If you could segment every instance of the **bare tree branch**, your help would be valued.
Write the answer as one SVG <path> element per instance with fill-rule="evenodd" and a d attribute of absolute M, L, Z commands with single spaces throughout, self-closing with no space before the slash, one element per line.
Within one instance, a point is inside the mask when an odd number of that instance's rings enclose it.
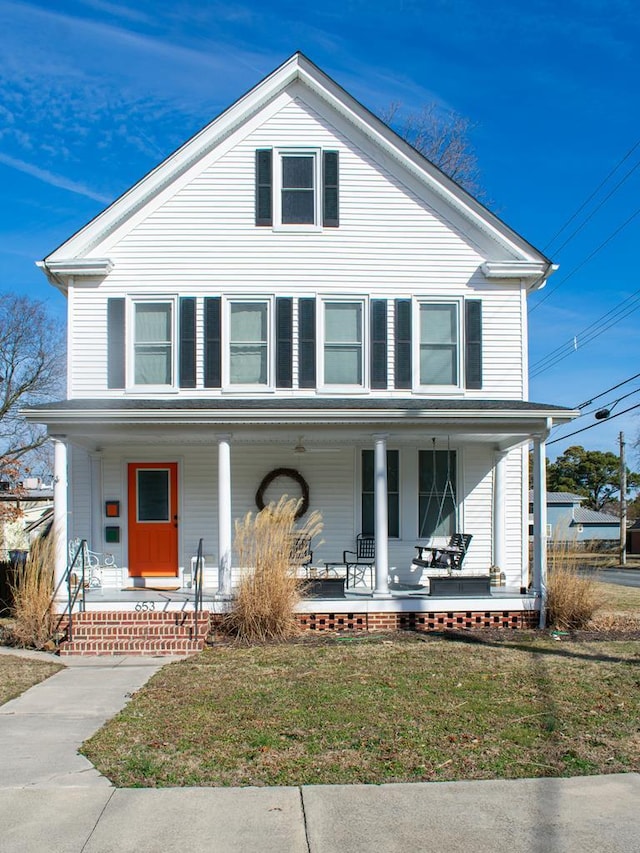
<path fill-rule="evenodd" d="M 27 422 L 18 412 L 21 407 L 61 397 L 64 387 L 64 333 L 60 323 L 52 321 L 43 302 L 10 293 L 0 294 L 0 474 L 13 481 L 25 467 L 25 458 L 42 445 L 47 438 L 44 428 Z"/>
<path fill-rule="evenodd" d="M 476 125 L 467 118 L 453 111 L 444 111 L 435 103 L 426 104 L 418 111 L 404 114 L 399 103 L 392 103 L 381 115 L 382 120 L 389 125 L 412 146 L 475 197 L 483 198 L 485 194 L 480 182 L 480 172 L 476 156 L 469 138 Z"/>

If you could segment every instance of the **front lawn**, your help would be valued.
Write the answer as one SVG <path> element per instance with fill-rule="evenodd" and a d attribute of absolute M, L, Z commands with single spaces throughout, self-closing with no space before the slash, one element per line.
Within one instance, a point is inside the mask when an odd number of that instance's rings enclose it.
<path fill-rule="evenodd" d="M 34 660 L 12 655 L 0 655 L 0 705 L 18 696 L 30 687 L 42 681 L 61 669 L 62 665 L 46 661 Z"/>
<path fill-rule="evenodd" d="M 364 783 L 576 775 L 640 770 L 640 642 L 578 642 L 522 632 L 504 635 L 477 633 L 469 637 L 346 637 L 261 647 L 217 646 L 194 658 L 165 667 L 137 694 L 124 710 L 84 745 L 84 752 L 100 771 L 121 786 L 202 786 Z"/>

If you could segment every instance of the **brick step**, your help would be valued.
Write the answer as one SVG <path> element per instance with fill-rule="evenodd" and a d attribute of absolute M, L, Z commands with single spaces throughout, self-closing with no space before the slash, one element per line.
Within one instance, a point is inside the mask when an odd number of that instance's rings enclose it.
<path fill-rule="evenodd" d="M 99 626 L 80 626 L 73 624 L 73 639 L 89 639 L 130 638 L 134 639 L 148 637 L 153 639 L 172 638 L 191 638 L 195 632 L 195 626 L 141 626 L 121 625 Z M 209 630 L 209 624 L 199 623 L 197 632 L 199 636 L 206 636 Z"/>
<path fill-rule="evenodd" d="M 180 611 L 142 612 L 121 611 L 91 611 L 82 613 L 74 613 L 73 619 L 74 623 L 93 624 L 150 623 L 158 622 L 175 624 L 194 621 L 196 617 L 196 611 L 190 611 L 186 612 Z M 197 611 L 198 621 L 209 621 L 209 611 Z"/>
<path fill-rule="evenodd" d="M 211 624 L 208 612 L 152 612 L 140 613 L 104 611 L 75 614 L 73 618 L 73 640 L 61 642 L 59 650 L 61 656 L 76 655 L 113 655 L 118 654 L 141 655 L 166 655 L 195 653 L 203 649 Z M 194 640 L 196 626 L 199 638 Z M 63 623 L 61 627 L 66 630 L 67 625 Z"/>
<path fill-rule="evenodd" d="M 178 638 L 164 639 L 136 639 L 86 640 L 75 640 L 61 644 L 59 651 L 60 656 L 87 655 L 139 655 L 162 656 L 194 654 L 203 650 L 205 643 L 204 637 L 196 641 Z"/>

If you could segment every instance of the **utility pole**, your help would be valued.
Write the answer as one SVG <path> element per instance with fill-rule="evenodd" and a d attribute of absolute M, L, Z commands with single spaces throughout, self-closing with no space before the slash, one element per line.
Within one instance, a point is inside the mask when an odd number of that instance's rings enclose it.
<path fill-rule="evenodd" d="M 626 539 L 627 517 L 627 503 L 626 499 L 627 485 L 627 477 L 625 459 L 625 446 L 624 433 L 621 431 L 619 435 L 620 451 L 620 565 L 626 566 Z"/>

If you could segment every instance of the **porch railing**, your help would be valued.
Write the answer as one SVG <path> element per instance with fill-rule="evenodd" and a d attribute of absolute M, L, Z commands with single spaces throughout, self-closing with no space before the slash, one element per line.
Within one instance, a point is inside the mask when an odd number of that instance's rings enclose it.
<path fill-rule="evenodd" d="M 68 641 L 73 640 L 73 610 L 80 597 L 79 612 L 84 612 L 86 608 L 86 591 L 85 584 L 87 564 L 87 540 L 81 539 L 65 572 L 59 581 L 53 593 L 49 608 L 54 604 L 62 587 L 66 584 L 67 590 L 67 604 L 65 610 L 60 614 L 54 630 L 58 631 L 64 619 L 68 617 L 66 632 Z"/>
<path fill-rule="evenodd" d="M 203 602 L 203 539 L 201 538 L 198 545 L 193 582 L 194 584 L 194 608 L 195 612 L 194 627 L 194 639 L 197 640 L 199 628 L 198 621 L 198 613 L 202 610 Z"/>

